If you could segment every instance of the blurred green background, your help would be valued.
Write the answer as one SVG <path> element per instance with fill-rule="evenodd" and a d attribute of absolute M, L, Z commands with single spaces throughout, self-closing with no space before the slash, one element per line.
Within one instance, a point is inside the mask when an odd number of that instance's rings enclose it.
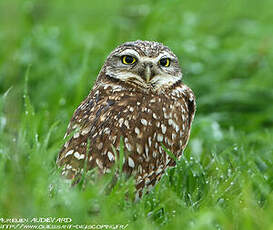
<path fill-rule="evenodd" d="M 273 0 L 216 0 L 200 1 L 158 0 L 144 1 L 106 0 L 102 1 L 50 0 L 0 0 L 0 7 L 0 217 L 57 216 L 69 216 L 76 223 L 129 223 L 128 229 L 194 229 L 273 229 L 273 151 L 273 18 L 272 14 Z M 123 42 L 137 39 L 158 41 L 170 47 L 179 58 L 184 75 L 183 79 L 195 92 L 197 100 L 197 111 L 188 148 L 178 167 L 169 171 L 153 192 L 136 204 L 125 199 L 127 188 L 133 189 L 131 182 L 122 182 L 108 195 L 101 193 L 106 183 L 104 179 L 96 185 L 89 184 L 85 190 L 68 188 L 60 177 L 55 162 L 65 130 L 73 111 L 90 90 L 103 63 L 110 51 Z"/>

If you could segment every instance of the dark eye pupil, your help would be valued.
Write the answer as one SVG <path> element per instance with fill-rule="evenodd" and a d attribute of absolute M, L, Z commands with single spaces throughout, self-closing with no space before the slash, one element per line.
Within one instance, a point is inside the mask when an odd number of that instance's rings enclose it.
<path fill-rule="evenodd" d="M 125 57 L 125 62 L 131 64 L 129 63 L 133 63 L 134 59 L 132 58 L 134 57 L 128 56 Z"/>
<path fill-rule="evenodd" d="M 168 61 L 167 62 L 167 58 L 164 58 L 160 60 L 160 64 L 163 66 L 166 66 Z"/>

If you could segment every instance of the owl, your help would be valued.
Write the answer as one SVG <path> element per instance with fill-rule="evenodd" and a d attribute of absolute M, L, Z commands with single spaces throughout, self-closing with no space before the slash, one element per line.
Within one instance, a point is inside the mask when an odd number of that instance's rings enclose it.
<path fill-rule="evenodd" d="M 195 112 L 195 98 L 191 89 L 182 82 L 182 73 L 177 57 L 169 48 L 158 42 L 137 40 L 133 42 L 127 42 L 114 49 L 107 58 L 90 93 L 75 111 L 69 124 L 65 136 L 68 140 L 64 145 L 57 158 L 57 165 L 63 169 L 62 174 L 68 179 L 76 179 L 81 177 L 85 164 L 87 171 L 97 167 L 100 174 L 109 173 L 112 166 L 119 160 L 120 143 L 122 139 L 124 144 L 123 172 L 129 175 L 134 174 L 137 198 L 142 196 L 144 187 L 148 191 L 159 181 L 167 168 L 175 165 L 176 161 L 166 152 L 171 151 L 177 159 L 181 157 L 189 139 L 191 127 Z"/>

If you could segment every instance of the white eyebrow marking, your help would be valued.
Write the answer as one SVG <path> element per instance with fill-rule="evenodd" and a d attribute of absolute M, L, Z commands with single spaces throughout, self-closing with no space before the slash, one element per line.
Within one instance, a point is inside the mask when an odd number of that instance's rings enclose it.
<path fill-rule="evenodd" d="M 160 58 L 164 57 L 168 58 L 172 58 L 171 59 L 176 57 L 174 56 L 170 53 L 165 51 L 163 51 L 162 54 L 159 55 Z"/>
<path fill-rule="evenodd" d="M 126 55 L 132 55 L 138 58 L 139 60 L 140 56 L 139 55 L 135 50 L 131 49 L 127 49 L 123 51 L 120 53 L 121 56 Z"/>
<path fill-rule="evenodd" d="M 143 62 L 151 62 L 155 64 L 157 64 L 161 58 L 164 58 L 162 57 L 167 58 L 173 59 L 175 58 L 174 56 L 169 54 L 169 53 L 165 51 L 161 54 L 158 55 L 160 56 L 154 57 L 150 57 L 144 56 L 140 57 L 140 61 Z"/>

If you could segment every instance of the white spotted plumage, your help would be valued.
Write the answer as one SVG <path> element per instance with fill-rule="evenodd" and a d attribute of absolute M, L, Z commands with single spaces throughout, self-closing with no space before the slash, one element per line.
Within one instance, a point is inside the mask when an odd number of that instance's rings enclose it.
<path fill-rule="evenodd" d="M 181 82 L 182 73 L 177 58 L 169 48 L 157 42 L 141 41 L 124 43 L 114 50 L 108 57 L 98 76 L 93 88 L 85 100 L 79 105 L 70 122 L 65 137 L 73 132 L 73 135 L 64 145 L 58 156 L 57 162 L 59 166 L 63 167 L 63 175 L 70 179 L 76 179 L 81 177 L 86 157 L 88 153 L 87 170 L 98 167 L 100 173 L 107 173 L 119 158 L 120 144 L 121 137 L 124 142 L 124 160 L 123 171 L 129 174 L 134 172 L 137 180 L 136 188 L 137 192 L 136 196 L 141 197 L 144 186 L 151 189 L 161 177 L 167 167 L 174 166 L 176 162 L 168 156 L 162 147 L 162 144 L 168 149 L 179 159 L 189 139 L 190 130 L 195 111 L 195 100 L 191 89 Z M 137 62 L 128 65 L 122 62 L 122 55 L 134 57 Z M 166 57 L 171 62 L 169 66 L 162 66 L 160 61 Z M 113 153 L 113 146 L 117 154 Z"/>

